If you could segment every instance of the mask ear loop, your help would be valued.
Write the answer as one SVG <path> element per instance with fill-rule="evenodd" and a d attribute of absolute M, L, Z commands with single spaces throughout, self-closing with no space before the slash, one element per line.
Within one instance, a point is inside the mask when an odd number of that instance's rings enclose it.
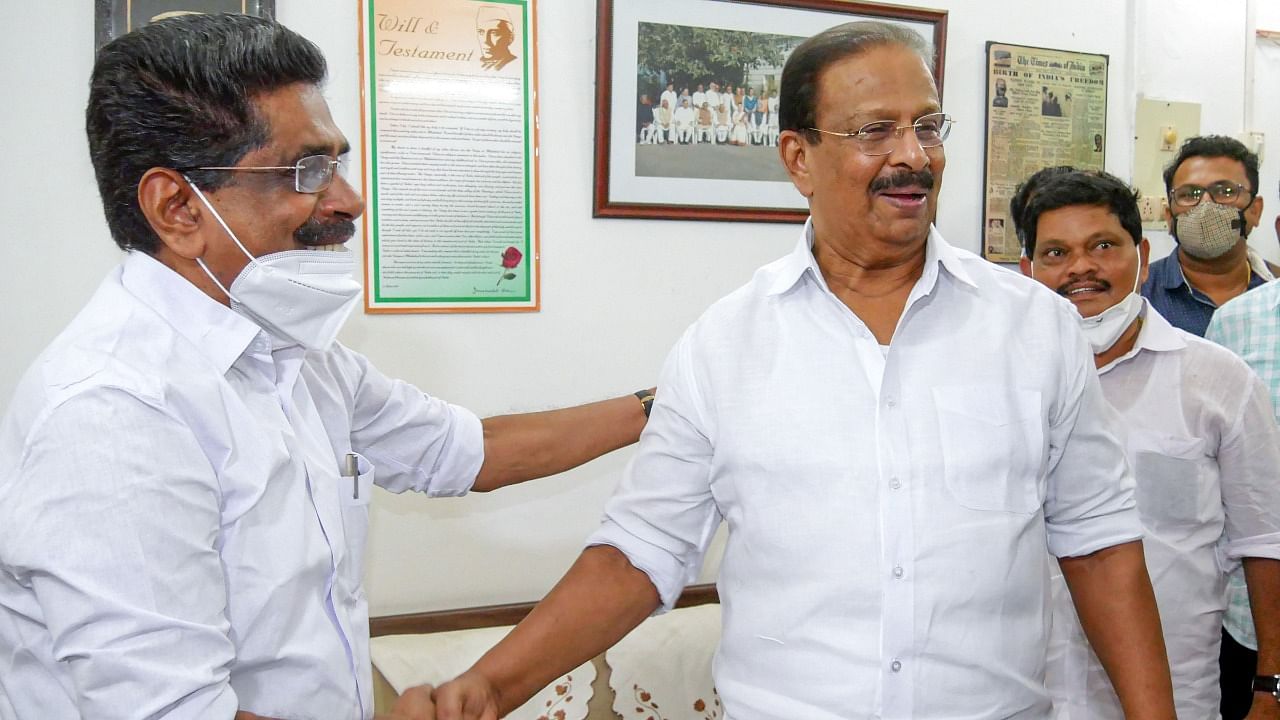
<path fill-rule="evenodd" d="M 257 259 L 251 254 L 246 249 L 196 184 L 187 176 L 183 174 L 183 177 L 201 202 L 210 212 L 234 243 L 248 258 L 251 263 L 258 265 Z M 198 257 L 196 262 L 215 285 L 222 290 L 231 302 L 238 302 L 227 287 L 223 285 L 213 273 L 209 270 L 202 257 Z"/>

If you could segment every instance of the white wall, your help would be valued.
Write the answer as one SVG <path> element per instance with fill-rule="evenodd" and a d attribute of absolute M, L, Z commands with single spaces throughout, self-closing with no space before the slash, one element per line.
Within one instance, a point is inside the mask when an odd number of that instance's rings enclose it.
<path fill-rule="evenodd" d="M 342 340 L 373 358 L 383 370 L 484 414 L 541 409 L 629 392 L 653 382 L 667 350 L 679 334 L 710 302 L 747 280 L 755 267 L 788 251 L 796 237 L 796 226 L 591 219 L 590 215 L 594 64 L 594 43 L 580 41 L 594 24 L 595 0 L 544 0 L 540 3 L 541 145 L 542 207 L 543 309 L 539 314 L 353 317 Z M 0 118 L 5 162 L 0 170 L 0 196 L 9 230 L 9 271 L 1 288 L 0 403 L 6 403 L 22 370 L 81 305 L 118 256 L 106 233 L 86 154 L 81 120 L 93 47 L 92 14 L 87 4 L 5 2 L 0 9 L 0 25 L 11 32 L 0 48 L 0 89 L 12 105 Z M 375 615 L 539 598 L 576 556 L 581 539 L 592 529 L 629 453 L 624 450 L 573 473 L 489 495 L 439 501 L 380 493 L 375 503 L 368 588 Z M 947 147 L 948 164 L 937 224 L 954 243 L 976 251 L 981 211 L 984 42 L 989 39 L 1111 55 L 1108 170 L 1127 177 L 1135 93 L 1175 97 L 1169 74 L 1146 67 L 1170 51 L 1146 45 L 1166 36 L 1214 37 L 1183 50 L 1181 67 L 1222 70 L 1221 46 L 1237 42 L 1241 27 L 1213 19 L 1230 3 L 1214 4 L 1213 13 L 1190 2 L 1083 0 L 1074 3 L 935 0 L 925 4 L 950 10 L 945 108 L 960 121 Z M 332 65 L 328 94 L 336 121 L 356 140 L 359 125 L 356 4 L 353 0 L 276 0 L 281 20 L 322 45 Z M 1178 83 L 1176 99 L 1206 102 L 1205 130 L 1238 132 L 1241 110 L 1229 84 L 1215 73 L 1212 82 Z M 1187 10 L 1185 18 L 1146 17 L 1139 33 L 1128 19 L 1157 4 Z"/>

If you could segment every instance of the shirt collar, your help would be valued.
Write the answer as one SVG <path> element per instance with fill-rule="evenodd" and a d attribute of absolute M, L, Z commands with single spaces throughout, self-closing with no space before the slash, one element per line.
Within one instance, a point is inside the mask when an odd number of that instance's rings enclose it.
<path fill-rule="evenodd" d="M 1187 347 L 1186 339 L 1180 335 L 1178 330 L 1153 308 L 1147 298 L 1142 298 L 1143 308 L 1141 313 L 1142 325 L 1133 348 L 1128 352 L 1112 361 L 1098 370 L 1100 374 L 1113 368 L 1144 351 L 1161 352 L 1177 351 Z"/>
<path fill-rule="evenodd" d="M 123 288 L 156 313 L 191 343 L 224 374 L 262 331 L 256 324 L 211 298 L 190 282 L 148 254 L 132 250 L 124 259 L 121 280 Z"/>
<path fill-rule="evenodd" d="M 1174 289 L 1188 284 L 1181 266 L 1177 246 L 1175 245 L 1163 270 L 1158 270 L 1160 276 L 1156 278 L 1160 286 L 1166 289 Z M 1252 273 L 1266 281 L 1276 279 L 1262 258 L 1253 248 L 1247 247 L 1247 257 Z"/>
<path fill-rule="evenodd" d="M 804 224 L 801 236 L 792 252 L 775 265 L 765 286 L 765 295 L 779 295 L 792 289 L 808 271 L 819 285 L 825 288 L 825 282 L 812 251 L 814 239 L 811 217 Z M 949 245 L 932 225 L 926 243 L 926 253 L 923 273 L 919 284 L 924 287 L 924 293 L 930 293 L 936 281 L 938 266 L 942 267 L 953 277 L 977 289 L 977 285 L 953 247 Z"/>

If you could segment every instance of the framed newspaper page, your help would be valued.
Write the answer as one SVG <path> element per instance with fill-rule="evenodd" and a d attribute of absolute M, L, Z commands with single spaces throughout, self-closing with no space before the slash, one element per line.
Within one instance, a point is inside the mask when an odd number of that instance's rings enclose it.
<path fill-rule="evenodd" d="M 988 41 L 986 45 L 986 68 L 987 80 L 982 248 L 984 258 L 1003 263 L 1017 262 L 1022 252 L 1008 204 L 1019 183 L 1041 168 L 1066 164 L 1081 169 L 1102 170 L 1105 158 L 1108 74 L 1109 56 Z"/>
<path fill-rule="evenodd" d="M 367 207 L 364 226 L 365 308 L 369 313 L 537 311 L 540 305 L 535 0 L 361 0 L 362 180 Z"/>
<path fill-rule="evenodd" d="M 112 39 L 152 22 L 179 15 L 197 13 L 238 13 L 270 18 L 274 17 L 275 0 L 95 0 L 95 34 L 96 44 L 99 49 Z"/>
<path fill-rule="evenodd" d="M 907 6 L 832 0 L 597 0 L 596 122 L 593 216 L 600 217 L 788 222 L 803 222 L 808 214 L 808 204 L 792 184 L 777 154 L 780 73 L 792 50 L 806 38 L 834 26 L 856 20 L 881 20 L 917 31 L 934 50 L 934 74 L 941 98 L 948 12 Z"/>

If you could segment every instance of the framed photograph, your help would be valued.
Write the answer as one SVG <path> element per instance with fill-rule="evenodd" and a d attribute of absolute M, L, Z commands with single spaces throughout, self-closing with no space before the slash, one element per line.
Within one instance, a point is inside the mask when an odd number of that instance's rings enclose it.
<path fill-rule="evenodd" d="M 806 38 L 835 25 L 857 20 L 883 20 L 913 29 L 931 43 L 935 58 L 934 73 L 942 93 L 947 11 L 839 0 L 597 0 L 596 118 L 593 216 L 598 217 L 784 222 L 803 222 L 808 213 L 806 201 L 793 187 L 777 155 L 779 91 L 783 65 L 792 50 Z"/>
<path fill-rule="evenodd" d="M 109 41 L 134 29 L 171 16 L 192 13 L 241 13 L 274 19 L 275 0 L 95 0 L 96 24 L 96 46 L 100 48 Z"/>
<path fill-rule="evenodd" d="M 986 42 L 987 93 L 986 103 L 982 253 L 991 262 L 1016 263 L 1022 253 L 1008 204 L 1019 183 L 1042 168 L 1067 164 L 1080 169 L 1103 170 L 1105 161 L 1108 72 L 1108 56 L 995 42 Z"/>

